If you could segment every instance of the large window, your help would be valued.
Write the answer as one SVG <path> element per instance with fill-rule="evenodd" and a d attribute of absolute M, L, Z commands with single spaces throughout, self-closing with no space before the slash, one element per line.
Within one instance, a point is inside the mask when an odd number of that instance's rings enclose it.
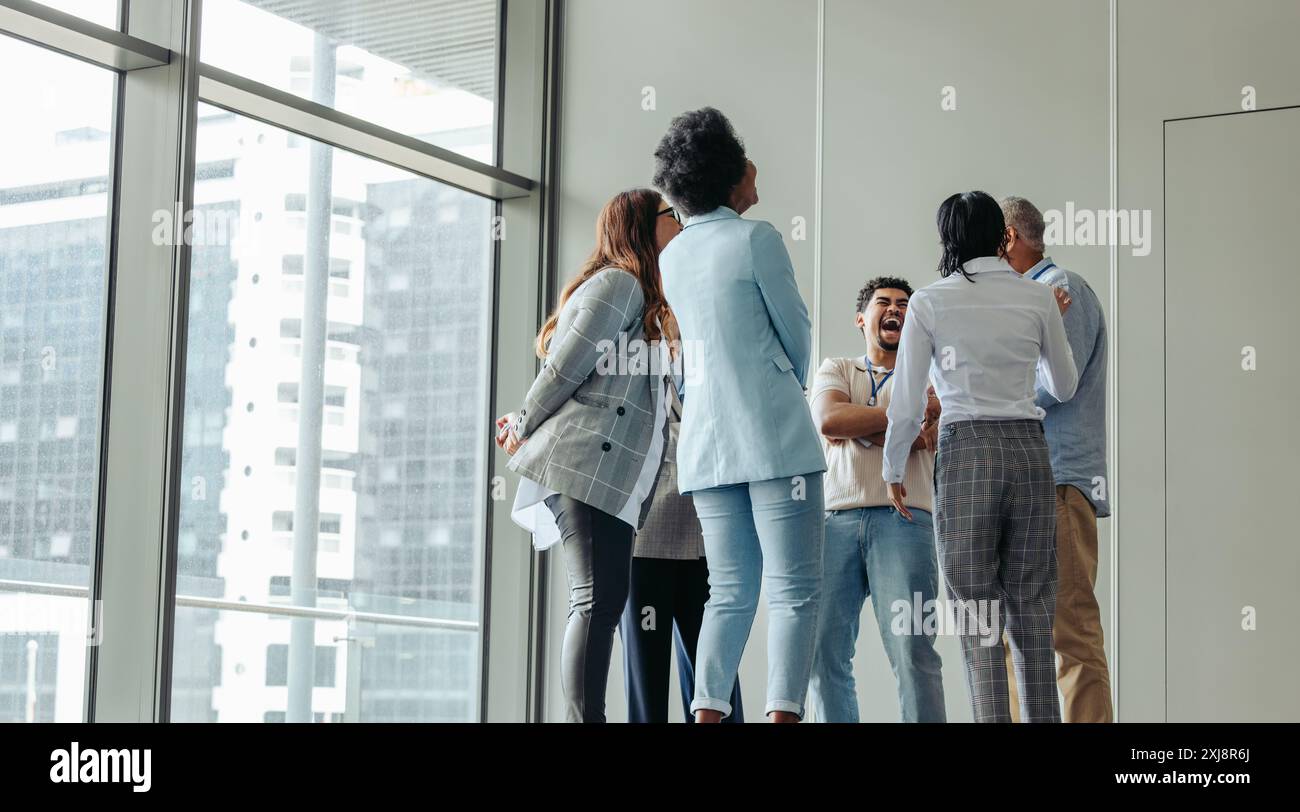
<path fill-rule="evenodd" d="M 0 74 L 11 78 L 0 84 L 0 110 L 5 110 L 4 148 L 0 150 L 0 721 L 73 721 L 82 719 L 95 541 L 105 334 L 109 192 L 114 77 L 109 71 L 0 35 Z"/>
<path fill-rule="evenodd" d="M 41 4 L 65 13 L 73 15 L 109 28 L 116 28 L 118 20 L 118 0 L 36 0 Z"/>
<path fill-rule="evenodd" d="M 191 275 L 176 642 L 186 653 L 174 661 L 172 715 L 177 720 L 255 721 L 286 716 L 293 690 L 309 692 L 312 714 L 352 721 L 456 721 L 477 718 L 477 653 L 486 459 L 484 438 L 491 280 L 492 202 L 207 105 L 200 108 Z M 291 661 L 294 623 L 309 627 L 302 668 L 303 680 L 294 682 Z M 323 655 L 337 674 L 321 681 Z"/>
<path fill-rule="evenodd" d="M 0 5 L 0 329 L 0 721 L 418 722 L 518 718 L 527 693 L 530 546 L 501 523 L 509 486 L 498 473 L 490 421 L 502 402 L 516 403 L 536 367 L 526 340 L 537 320 L 544 200 L 524 172 L 541 165 L 550 120 L 542 76 L 558 30 L 558 5 L 480 0 L 50 0 Z M 528 69 L 505 71 L 506 31 Z"/>
<path fill-rule="evenodd" d="M 496 84 L 497 0 L 348 0 L 326 3 L 310 0 L 204 0 L 201 59 L 209 64 L 323 104 L 486 163 L 493 163 Z M 318 64 L 317 43 L 325 39 L 334 44 L 328 65 Z M 321 84 L 331 85 L 329 99 L 318 98 Z"/>

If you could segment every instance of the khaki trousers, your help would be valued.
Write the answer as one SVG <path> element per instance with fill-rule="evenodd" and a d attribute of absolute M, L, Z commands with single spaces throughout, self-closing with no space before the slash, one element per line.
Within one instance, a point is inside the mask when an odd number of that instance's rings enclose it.
<path fill-rule="evenodd" d="M 1110 684 L 1099 608 L 1095 596 L 1098 561 L 1097 523 L 1094 508 L 1085 495 L 1075 486 L 1059 485 L 1056 489 L 1058 583 L 1053 633 L 1057 667 L 1057 685 L 1064 702 L 1062 721 L 1108 723 L 1113 721 Z M 1010 706 L 1014 722 L 1019 720 L 1019 701 L 1010 651 L 1007 646 L 1007 663 Z"/>

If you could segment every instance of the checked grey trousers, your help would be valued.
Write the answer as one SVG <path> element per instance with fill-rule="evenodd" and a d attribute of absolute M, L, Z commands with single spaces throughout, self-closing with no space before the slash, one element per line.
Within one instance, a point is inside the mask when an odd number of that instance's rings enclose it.
<path fill-rule="evenodd" d="M 973 712 L 976 722 L 1011 722 L 1003 631 L 1010 645 L 1017 683 L 1020 688 L 1021 719 L 1028 722 L 1060 722 L 1055 673 L 1053 627 L 1057 581 L 1055 485 L 1047 446 L 1039 420 L 961 420 L 941 428 L 935 469 L 936 509 L 934 514 L 938 557 L 956 615 Z"/>

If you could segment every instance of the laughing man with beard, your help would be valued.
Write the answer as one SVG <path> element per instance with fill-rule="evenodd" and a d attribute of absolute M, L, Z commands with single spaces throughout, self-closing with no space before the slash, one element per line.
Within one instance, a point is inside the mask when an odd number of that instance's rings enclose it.
<path fill-rule="evenodd" d="M 822 436 L 827 465 L 824 482 L 826 514 L 823 589 L 809 699 L 816 722 L 858 722 L 859 714 L 852 663 L 864 601 L 870 595 L 883 645 L 897 679 L 901 716 L 903 722 L 942 722 L 946 720 L 940 658 L 934 647 L 935 618 L 930 618 L 938 593 L 938 572 L 932 519 L 934 450 L 940 403 L 932 397 L 922 431 L 914 444 L 906 473 L 906 504 L 915 519 L 909 522 L 891 506 L 889 494 L 880 474 L 893 369 L 912 288 L 905 279 L 881 277 L 868 282 L 858 295 L 855 322 L 867 343 L 865 356 L 826 359 L 817 373 L 811 399 L 812 414 Z M 914 623 L 917 617 L 931 622 Z"/>

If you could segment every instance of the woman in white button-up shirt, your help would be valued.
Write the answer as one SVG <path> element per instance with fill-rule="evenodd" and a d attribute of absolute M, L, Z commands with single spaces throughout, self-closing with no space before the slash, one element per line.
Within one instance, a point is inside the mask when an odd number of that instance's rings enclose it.
<path fill-rule="evenodd" d="M 950 196 L 940 207 L 937 220 L 944 251 L 939 270 L 943 278 L 912 295 L 901 339 L 888 418 L 883 471 L 896 510 L 909 519 L 902 483 L 909 452 L 924 417 L 928 379 L 932 378 L 942 406 L 935 472 L 935 521 L 938 555 L 958 620 L 968 683 L 976 721 L 1010 721 L 1003 632 L 1011 645 L 1024 721 L 1059 721 L 1052 632 L 1056 593 L 1055 487 L 1035 392 L 1036 377 L 1057 400 L 1066 401 L 1074 394 L 1077 376 L 1061 315 L 1069 297 L 1019 276 L 1004 258 L 1006 227 L 998 202 L 979 191 Z"/>

